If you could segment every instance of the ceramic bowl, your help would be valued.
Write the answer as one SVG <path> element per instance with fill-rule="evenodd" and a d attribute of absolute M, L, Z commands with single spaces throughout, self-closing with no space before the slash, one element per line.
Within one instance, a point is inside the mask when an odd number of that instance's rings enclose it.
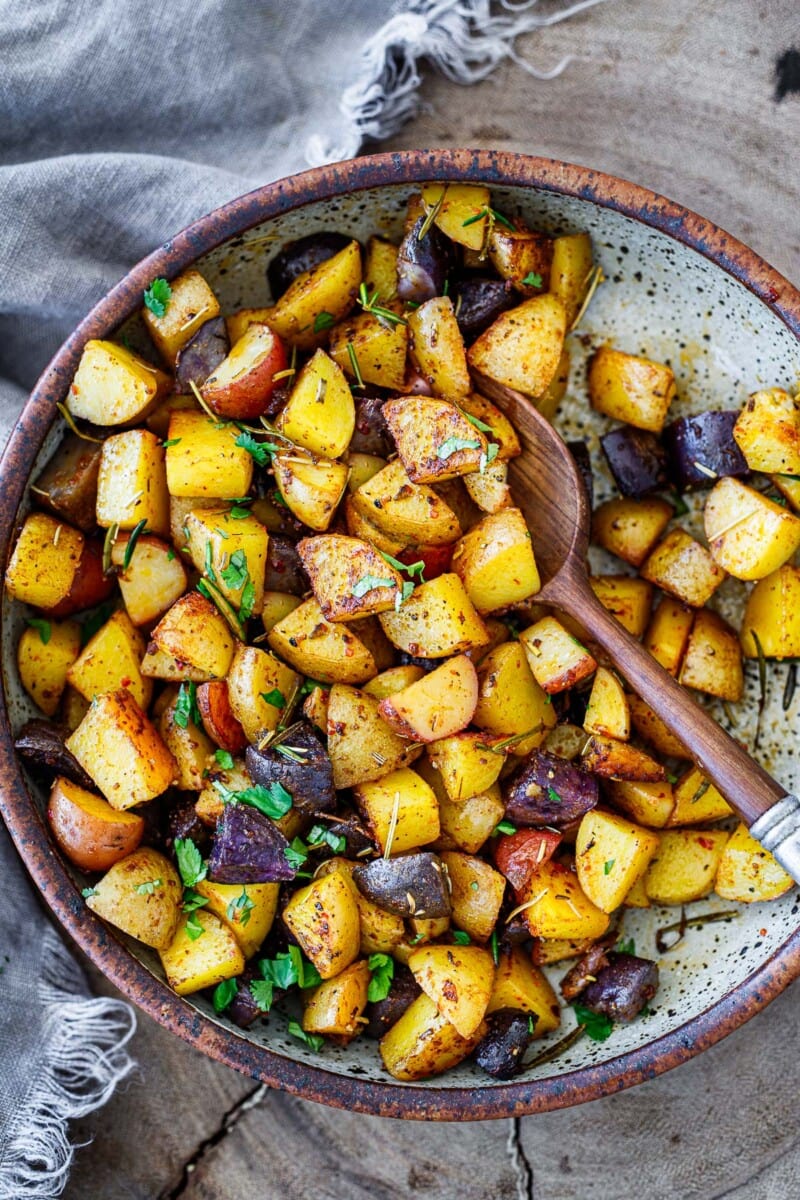
<path fill-rule="evenodd" d="M 20 418 L 0 467 L 0 552 L 5 563 L 14 526 L 27 505 L 26 484 L 52 451 L 63 430 L 54 405 L 63 399 L 86 340 L 125 332 L 135 339 L 143 289 L 157 275 L 173 276 L 191 264 L 203 271 L 227 310 L 267 303 L 265 264 L 281 244 L 304 233 L 329 228 L 363 239 L 374 232 L 397 238 L 407 198 L 420 180 L 456 180 L 488 184 L 497 207 L 547 231 L 589 230 L 606 279 L 574 339 L 571 387 L 557 423 L 571 436 L 588 438 L 601 494 L 607 487 L 596 442 L 604 421 L 588 410 L 584 386 L 586 356 L 602 340 L 671 364 L 678 379 L 679 411 L 738 406 L 748 392 L 762 386 L 792 386 L 800 374 L 800 293 L 744 246 L 701 218 L 644 189 L 581 167 L 514 154 L 464 151 L 390 153 L 317 169 L 261 188 L 199 220 L 141 262 L 95 307 L 46 368 Z M 205 997 L 178 998 L 166 986 L 155 954 L 117 934 L 86 909 L 79 892 L 84 881 L 56 853 L 43 822 L 45 796 L 24 773 L 12 749 L 12 732 L 33 710 L 16 677 L 14 646 L 25 614 L 2 601 L 3 679 L 0 773 L 2 810 L 21 855 L 47 904 L 85 953 L 127 997 L 167 1027 L 215 1058 L 267 1083 L 311 1099 L 354 1110 L 408 1118 L 475 1119 L 547 1110 L 599 1097 L 663 1072 L 709 1046 L 750 1018 L 800 973 L 797 892 L 774 903 L 743 906 L 734 918 L 690 930 L 675 951 L 657 955 L 654 932 L 680 915 L 674 910 L 632 910 L 625 915 L 625 935 L 634 937 L 638 952 L 661 959 L 661 985 L 649 1015 L 616 1030 L 603 1044 L 584 1037 L 569 1050 L 510 1083 L 494 1083 L 468 1063 L 438 1079 L 413 1085 L 396 1083 L 382 1070 L 375 1043 L 362 1040 L 314 1054 L 286 1034 L 286 1014 L 279 1011 L 245 1034 L 214 1013 Z M 800 784 L 796 737 L 800 698 L 782 709 L 785 667 L 772 667 L 757 756 L 792 791 Z M 748 703 L 741 705 L 735 735 L 753 746 L 758 685 L 755 665 L 747 667 Z M 733 583 L 722 594 L 723 608 L 734 613 L 741 600 Z M 692 914 L 733 907 L 713 898 L 689 907 Z M 562 1035 L 573 1022 L 566 1012 Z"/>

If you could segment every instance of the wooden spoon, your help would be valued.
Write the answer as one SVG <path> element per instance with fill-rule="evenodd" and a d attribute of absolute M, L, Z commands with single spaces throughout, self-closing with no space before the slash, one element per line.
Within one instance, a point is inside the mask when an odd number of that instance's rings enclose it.
<path fill-rule="evenodd" d="M 751 834 L 770 851 L 796 882 L 800 882 L 800 801 L 774 780 L 730 735 L 721 728 L 600 603 L 589 584 L 586 556 L 589 542 L 590 512 L 586 491 L 572 455 L 562 438 L 526 397 L 482 375 L 475 374 L 476 387 L 503 410 L 517 429 L 523 446 L 523 455 L 511 461 L 509 475 L 516 499 L 530 527 L 543 586 L 535 600 L 556 607 L 577 620 L 604 650 L 635 692 L 653 708 L 751 830 Z"/>

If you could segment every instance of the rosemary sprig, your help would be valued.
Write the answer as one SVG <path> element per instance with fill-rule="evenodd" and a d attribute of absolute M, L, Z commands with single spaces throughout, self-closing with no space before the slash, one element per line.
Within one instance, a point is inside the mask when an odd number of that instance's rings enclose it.
<path fill-rule="evenodd" d="M 380 297 L 377 289 L 369 294 L 366 284 L 362 282 L 359 289 L 358 302 L 365 313 L 373 314 L 381 321 L 390 325 L 408 325 L 407 319 L 378 303 Z"/>
<path fill-rule="evenodd" d="M 702 914 L 695 917 L 688 918 L 682 906 L 680 920 L 657 929 L 655 937 L 656 946 L 659 953 L 664 953 L 677 947 L 683 939 L 688 928 L 701 926 L 735 917 L 739 915 L 737 910 L 725 910 L 717 912 Z M 670 942 L 665 941 L 665 935 L 678 932 L 677 940 Z"/>
<path fill-rule="evenodd" d="M 102 444 L 104 439 L 90 436 L 78 427 L 73 416 L 66 406 L 61 403 L 57 403 L 56 408 L 73 434 L 86 441 L 99 444 Z"/>

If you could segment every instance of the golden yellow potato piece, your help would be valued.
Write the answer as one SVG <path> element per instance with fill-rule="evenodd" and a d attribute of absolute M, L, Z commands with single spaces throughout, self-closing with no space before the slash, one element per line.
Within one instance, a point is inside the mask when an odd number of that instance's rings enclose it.
<path fill-rule="evenodd" d="M 178 995 L 187 995 L 206 988 L 214 987 L 222 981 L 241 975 L 245 965 L 245 958 L 231 928 L 207 909 L 199 909 L 191 915 L 202 928 L 202 934 L 193 939 L 188 932 L 186 918 L 180 921 L 173 940 L 160 951 L 161 962 L 169 984 Z"/>
<path fill-rule="evenodd" d="M 98 915 L 124 932 L 157 949 L 164 949 L 171 944 L 181 913 L 182 884 L 176 869 L 168 859 L 151 847 L 140 847 L 110 867 L 86 899 L 87 906 Z"/>

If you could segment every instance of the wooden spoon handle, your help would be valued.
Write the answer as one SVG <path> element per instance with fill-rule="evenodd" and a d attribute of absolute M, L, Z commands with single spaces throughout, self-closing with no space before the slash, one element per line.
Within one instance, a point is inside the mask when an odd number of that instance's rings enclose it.
<path fill-rule="evenodd" d="M 800 799 L 789 794 L 714 720 L 691 697 L 619 623 L 604 607 L 589 589 L 578 585 L 570 589 L 570 595 L 560 597 L 559 604 L 580 622 L 594 640 L 600 644 L 634 691 L 652 707 L 701 768 L 750 828 L 753 835 L 771 852 L 794 879 L 800 883 Z"/>

